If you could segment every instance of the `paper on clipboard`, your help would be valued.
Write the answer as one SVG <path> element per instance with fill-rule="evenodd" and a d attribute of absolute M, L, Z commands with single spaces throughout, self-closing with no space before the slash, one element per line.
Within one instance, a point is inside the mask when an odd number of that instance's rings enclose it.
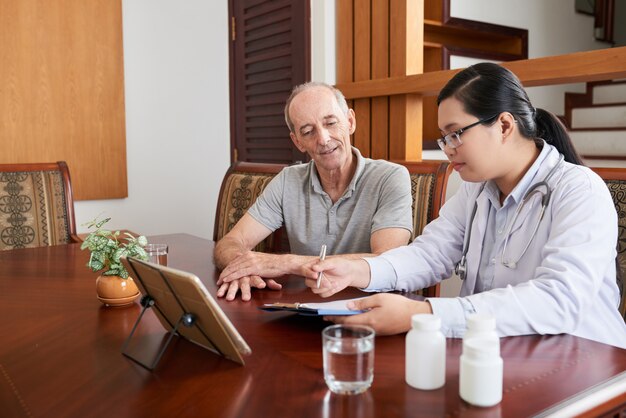
<path fill-rule="evenodd" d="M 353 315 L 366 312 L 362 310 L 352 310 L 347 307 L 348 302 L 358 300 L 363 298 L 355 298 L 351 299 L 340 300 L 318 303 L 307 302 L 305 303 L 286 303 L 278 302 L 265 304 L 259 307 L 259 309 L 267 311 L 289 311 L 301 314 L 301 315 L 320 316 Z"/>

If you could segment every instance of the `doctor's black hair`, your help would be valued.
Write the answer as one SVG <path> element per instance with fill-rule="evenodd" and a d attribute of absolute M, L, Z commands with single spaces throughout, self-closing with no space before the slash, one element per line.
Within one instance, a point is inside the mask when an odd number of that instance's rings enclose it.
<path fill-rule="evenodd" d="M 573 145 L 565 127 L 559 119 L 552 113 L 543 109 L 533 107 L 519 79 L 509 70 L 499 65 L 492 63 L 479 63 L 466 68 L 455 75 L 444 87 L 440 92 L 437 99 L 437 105 L 447 98 L 454 97 L 462 103 L 466 112 L 480 119 L 484 119 L 505 112 L 511 113 L 517 122 L 521 135 L 541 145 L 540 137 L 558 149 L 566 161 L 579 165 L 584 165 Z M 484 123 L 493 123 L 493 118 Z"/>

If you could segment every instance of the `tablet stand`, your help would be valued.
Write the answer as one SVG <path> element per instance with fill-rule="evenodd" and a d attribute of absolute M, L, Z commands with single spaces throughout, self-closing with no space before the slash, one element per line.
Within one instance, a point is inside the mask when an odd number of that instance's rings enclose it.
<path fill-rule="evenodd" d="M 238 352 L 232 352 L 240 349 L 234 346 L 222 326 L 233 326 L 228 322 L 222 323 L 222 319 L 216 316 L 214 309 L 219 311 L 219 306 L 211 306 L 211 299 L 197 277 L 190 274 L 129 257 L 123 260 L 128 269 L 132 273 L 144 295 L 141 299 L 142 310 L 129 335 L 121 347 L 122 354 L 150 371 L 155 369 L 175 335 L 196 344 L 201 347 L 241 364 L 243 360 Z M 149 308 L 154 308 L 155 315 L 169 335 L 161 340 L 158 346 L 151 351 L 157 352 L 154 361 L 150 360 L 145 363 L 129 353 L 140 344 L 132 344 L 131 340 L 137 334 L 142 334 L 139 329 L 140 323 L 150 322 L 150 318 L 146 319 L 145 314 Z M 244 341 L 243 348 L 250 351 Z M 178 283 L 183 287 L 177 290 Z M 147 334 L 148 339 L 154 340 Z"/>
<path fill-rule="evenodd" d="M 129 335 L 125 341 L 122 348 L 122 354 L 124 355 L 138 364 L 151 371 L 155 369 L 161 358 L 174 336 L 178 334 L 177 330 L 181 324 L 186 327 L 190 327 L 194 325 L 196 320 L 195 316 L 190 313 L 183 313 L 171 331 L 168 332 L 169 336 L 166 342 L 160 350 L 151 365 L 148 365 L 142 362 L 138 359 L 134 357 L 126 351 L 131 340 L 144 314 L 147 310 L 155 305 L 155 301 L 150 295 L 144 295 L 141 299 L 140 303 L 142 307 L 142 310 Z"/>

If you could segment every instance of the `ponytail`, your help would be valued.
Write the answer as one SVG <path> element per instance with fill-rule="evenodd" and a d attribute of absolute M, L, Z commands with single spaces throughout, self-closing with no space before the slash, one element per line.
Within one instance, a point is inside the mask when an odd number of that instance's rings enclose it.
<path fill-rule="evenodd" d="M 552 113 L 543 109 L 536 108 L 534 116 L 536 127 L 536 137 L 544 139 L 549 144 L 553 145 L 564 157 L 565 161 L 578 165 L 584 165 L 583 161 L 576 151 L 569 135 L 563 123 Z"/>

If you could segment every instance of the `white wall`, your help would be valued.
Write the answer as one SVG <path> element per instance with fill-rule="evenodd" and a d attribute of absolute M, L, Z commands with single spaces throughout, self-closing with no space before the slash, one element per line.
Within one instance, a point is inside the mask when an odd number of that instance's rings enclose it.
<path fill-rule="evenodd" d="M 228 21 L 227 1 L 186 0 L 182 2 L 173 0 L 122 0 L 123 12 L 128 198 L 124 199 L 75 202 L 76 215 L 79 232 L 85 232 L 81 225 L 101 213 L 112 218 L 109 224 L 112 228 L 123 228 L 149 235 L 184 232 L 207 238 L 212 237 L 217 196 L 222 178 L 229 165 L 229 134 Z"/>
<path fill-rule="evenodd" d="M 335 56 L 336 52 L 335 41 L 335 0 L 313 0 L 311 3 L 311 81 L 324 82 L 333 85 L 336 83 L 336 63 Z"/>

